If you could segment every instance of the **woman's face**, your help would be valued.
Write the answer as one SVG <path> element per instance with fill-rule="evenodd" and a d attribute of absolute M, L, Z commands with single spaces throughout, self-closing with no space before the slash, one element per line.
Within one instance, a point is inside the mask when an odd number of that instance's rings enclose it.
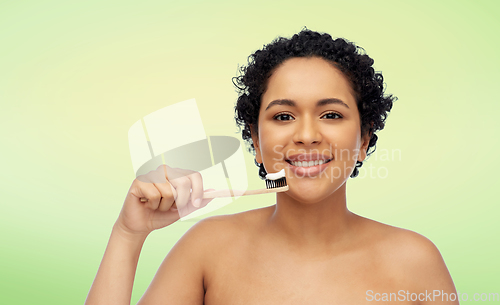
<path fill-rule="evenodd" d="M 316 57 L 308 58 L 296 57 L 287 60 L 275 70 L 269 79 L 267 89 L 263 95 L 259 114 L 258 135 L 253 132 L 252 136 L 256 151 L 256 161 L 263 164 L 269 174 L 285 169 L 287 182 L 291 189 L 286 194 L 301 202 L 310 203 L 318 202 L 333 194 L 348 179 L 354 168 L 357 160 L 364 161 L 369 141 L 369 135 L 361 138 L 360 120 L 355 98 L 348 80 L 339 70 L 326 60 Z"/>

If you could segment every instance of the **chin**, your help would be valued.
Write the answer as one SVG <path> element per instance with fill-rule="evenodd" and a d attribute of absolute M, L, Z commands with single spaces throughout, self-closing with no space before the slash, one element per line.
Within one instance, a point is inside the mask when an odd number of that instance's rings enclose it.
<path fill-rule="evenodd" d="M 339 189 L 340 185 L 335 186 L 336 183 L 330 183 L 328 180 L 328 183 L 322 182 L 324 183 L 319 182 L 318 179 L 308 179 L 308 181 L 302 181 L 299 183 L 294 183 L 297 181 L 293 181 L 289 184 L 290 188 L 285 194 L 289 196 L 295 200 L 300 202 L 304 204 L 314 204 L 323 200 L 331 196 Z"/>
<path fill-rule="evenodd" d="M 342 179 L 342 176 L 338 177 L 340 175 L 333 171 L 335 167 L 332 162 L 322 173 L 312 176 L 299 176 L 291 170 L 289 166 L 285 166 L 286 180 L 290 190 L 281 194 L 288 196 L 301 203 L 306 204 L 314 204 L 333 196 L 345 183 L 347 179 Z M 283 167 L 279 166 L 275 166 L 275 172 L 279 171 L 278 169 Z M 341 174 L 345 174 L 343 171 Z"/>
<path fill-rule="evenodd" d="M 327 198 L 327 196 L 322 196 L 318 194 L 317 193 L 313 195 L 305 193 L 294 193 L 289 191 L 284 194 L 292 198 L 301 204 L 306 205 L 313 205 Z"/>

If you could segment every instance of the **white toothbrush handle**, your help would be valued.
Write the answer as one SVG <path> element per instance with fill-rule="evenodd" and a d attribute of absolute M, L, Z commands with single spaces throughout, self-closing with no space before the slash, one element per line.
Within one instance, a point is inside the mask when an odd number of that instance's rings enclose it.
<path fill-rule="evenodd" d="M 261 194 L 281 192 L 288 191 L 289 187 L 287 184 L 286 186 L 268 189 L 246 190 L 247 191 L 241 190 L 219 190 L 207 192 L 206 191 L 203 195 L 203 199 L 215 198 L 228 197 L 232 197 L 250 195 Z"/>

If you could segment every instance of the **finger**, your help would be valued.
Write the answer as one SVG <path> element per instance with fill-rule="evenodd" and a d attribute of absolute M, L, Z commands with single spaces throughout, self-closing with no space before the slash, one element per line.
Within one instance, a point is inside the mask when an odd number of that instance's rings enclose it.
<path fill-rule="evenodd" d="M 143 197 L 148 199 L 145 205 L 148 208 L 155 210 L 157 209 L 161 199 L 161 193 L 149 179 L 148 175 L 140 175 L 141 180 L 136 180 L 138 191 L 140 193 L 140 197 Z"/>
<path fill-rule="evenodd" d="M 166 171 L 164 166 L 161 166 L 156 170 L 148 173 L 145 178 L 146 183 L 151 184 L 155 187 L 160 194 L 160 198 L 147 205 L 151 209 L 155 210 L 161 208 L 162 212 L 168 210 L 172 205 L 175 199 L 176 194 L 174 189 L 168 181 L 166 175 Z M 149 198 L 146 197 L 149 203 Z"/>
<path fill-rule="evenodd" d="M 190 187 L 191 196 L 190 194 L 191 202 L 191 204 L 194 200 L 193 195 L 192 190 L 193 192 L 193 180 L 196 185 L 195 188 L 199 188 L 196 186 L 199 185 L 199 181 L 202 179 L 201 174 L 195 171 L 187 169 L 177 168 L 173 168 L 167 167 L 168 171 L 168 179 L 169 181 L 176 180 L 179 178 L 189 178 L 191 184 Z M 201 190 L 197 193 L 202 194 L 203 190 Z M 201 180 L 201 185 L 203 184 Z M 181 179 L 181 181 L 185 181 L 183 180 Z"/>
<path fill-rule="evenodd" d="M 201 174 L 198 172 L 194 172 L 186 176 L 190 181 L 191 183 L 191 199 L 192 199 L 191 203 L 194 207 L 198 208 L 201 206 L 201 202 L 203 198 L 203 180 Z"/>
<path fill-rule="evenodd" d="M 203 199 L 201 200 L 201 204 L 199 208 L 202 208 L 208 205 L 208 203 L 212 201 L 212 200 L 216 198 L 209 198 L 207 199 Z"/>
<path fill-rule="evenodd" d="M 177 194 L 175 198 L 177 209 L 181 209 L 185 207 L 190 199 L 191 193 L 190 194 L 191 187 L 191 183 L 190 181 L 187 177 L 183 176 L 172 180 L 169 180 L 170 183 L 174 188 Z"/>
<path fill-rule="evenodd" d="M 216 198 L 209 198 L 207 199 L 202 199 L 200 208 L 207 206 L 209 202 L 210 202 L 214 199 Z M 215 191 L 215 189 L 208 189 L 203 192 L 206 192 Z"/>
<path fill-rule="evenodd" d="M 166 180 L 167 182 L 167 177 L 166 172 L 167 174 L 168 168 L 164 165 L 160 165 L 156 169 L 149 172 L 147 174 L 138 176 L 137 179 L 142 182 L 149 183 L 165 183 Z"/>
<path fill-rule="evenodd" d="M 155 185 L 159 190 L 162 196 L 158 209 L 161 211 L 167 211 L 171 208 L 174 207 L 175 202 L 175 198 L 174 193 L 175 191 L 173 186 L 167 181 L 166 183 L 162 184 Z"/>
<path fill-rule="evenodd" d="M 159 166 L 156 170 L 149 173 L 148 174 L 149 181 L 152 181 L 157 189 L 158 189 L 162 197 L 158 207 L 159 211 L 168 211 L 172 206 L 175 202 L 177 195 L 175 188 L 171 184 L 168 180 L 168 173 L 169 167 L 163 164 Z"/>
<path fill-rule="evenodd" d="M 174 199 L 174 203 L 175 205 L 175 200 L 177 197 L 177 192 L 175 188 L 170 182 L 172 180 L 178 177 L 182 177 L 182 174 L 178 173 L 175 169 L 172 168 L 167 165 L 163 164 L 158 167 L 156 171 L 158 172 L 158 175 L 161 175 L 165 177 L 167 181 L 166 184 L 169 185 Z"/>
<path fill-rule="evenodd" d="M 177 168 L 172 168 L 165 164 L 160 166 L 157 169 L 157 171 L 162 171 L 166 174 L 165 175 L 169 181 L 172 180 L 185 176 L 193 172 L 193 171 Z"/>
<path fill-rule="evenodd" d="M 179 217 L 183 217 L 190 214 L 195 211 L 208 205 L 208 203 L 212 201 L 212 200 L 216 198 L 210 198 L 206 199 L 202 199 L 199 207 L 194 207 L 190 201 L 184 208 L 179 210 Z M 205 192 L 209 191 L 213 191 L 215 189 L 208 189 L 210 190 L 205 190 Z"/>
<path fill-rule="evenodd" d="M 176 174 L 180 176 L 181 175 L 187 177 L 191 182 L 191 204 L 195 207 L 197 208 L 201 206 L 201 202 L 203 195 L 203 179 L 200 173 L 199 172 L 186 169 L 175 168 L 174 170 Z M 198 202 L 197 201 L 196 203 L 197 199 L 199 199 Z"/>

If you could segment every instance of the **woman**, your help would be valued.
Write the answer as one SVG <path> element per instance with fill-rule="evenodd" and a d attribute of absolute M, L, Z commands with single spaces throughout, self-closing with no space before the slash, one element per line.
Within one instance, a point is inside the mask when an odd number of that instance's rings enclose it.
<path fill-rule="evenodd" d="M 456 293 L 453 282 L 437 248 L 426 238 L 416 233 L 376 222 L 350 212 L 346 206 L 346 182 L 349 177 L 355 177 L 364 160 L 374 149 L 377 139 L 375 132 L 382 129 L 395 97 L 384 94 L 382 74 L 373 71 L 373 60 L 349 42 L 305 29 L 290 39 L 280 38 L 253 54 L 247 67 L 241 69 L 242 75 L 234 79 L 240 92 L 236 108 L 236 118 L 242 130 L 243 139 L 247 140 L 255 154 L 260 176 L 285 169 L 289 191 L 276 194 L 276 205 L 241 213 L 207 218 L 194 225 L 169 252 L 139 304 L 354 304 L 395 301 L 404 304 L 459 304 L 449 296 Z M 143 242 L 151 231 L 164 227 L 176 221 L 181 210 L 186 214 L 206 205 L 210 200 L 203 200 L 203 182 L 198 173 L 163 166 L 134 180 L 113 230 L 99 270 L 85 304 L 129 304 L 137 262 Z M 141 197 L 149 198 L 146 204 L 139 202 Z"/>

